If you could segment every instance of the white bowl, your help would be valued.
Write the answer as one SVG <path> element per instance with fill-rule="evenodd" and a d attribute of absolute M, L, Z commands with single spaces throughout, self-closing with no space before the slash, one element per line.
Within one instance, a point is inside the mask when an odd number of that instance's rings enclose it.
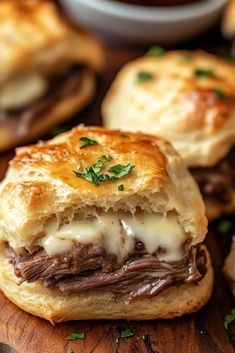
<path fill-rule="evenodd" d="M 63 6 L 74 19 L 86 26 L 92 31 L 99 35 L 110 40 L 144 44 L 148 43 L 171 44 L 182 42 L 200 34 L 212 26 L 218 18 L 227 0 L 205 0 L 197 3 L 186 5 L 170 7 L 150 7 L 131 5 L 112 0 L 60 0 Z"/>

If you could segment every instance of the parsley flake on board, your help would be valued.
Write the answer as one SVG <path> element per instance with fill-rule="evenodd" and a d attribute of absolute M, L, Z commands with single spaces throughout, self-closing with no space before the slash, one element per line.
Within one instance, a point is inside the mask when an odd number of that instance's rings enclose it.
<path fill-rule="evenodd" d="M 67 339 L 68 340 L 70 341 L 81 340 L 85 339 L 85 333 L 82 331 L 77 331 L 79 332 L 75 332 L 68 336 Z"/>
<path fill-rule="evenodd" d="M 229 314 L 225 316 L 224 322 L 224 326 L 227 331 L 228 329 L 230 324 L 235 321 L 235 308 L 233 308 Z"/>
<path fill-rule="evenodd" d="M 100 156 L 97 162 L 89 167 L 84 167 L 84 168 L 83 172 L 79 172 L 74 170 L 73 171 L 76 176 L 84 179 L 88 181 L 97 186 L 102 182 L 106 182 L 115 181 L 130 173 L 134 167 L 131 163 L 124 165 L 119 164 L 113 166 L 108 169 L 108 172 L 114 174 L 112 175 L 105 173 L 100 173 L 102 169 L 104 166 L 104 162 L 107 161 L 111 161 L 113 157 L 109 156 L 101 155 L 103 156 Z M 80 170 L 81 166 L 79 166 Z"/>
<path fill-rule="evenodd" d="M 68 351 L 68 353 L 75 353 L 73 349 L 71 348 L 69 348 Z"/>
<path fill-rule="evenodd" d="M 194 72 L 194 75 L 200 78 L 205 77 L 214 77 L 216 76 L 214 70 L 210 69 L 196 68 Z"/>
<path fill-rule="evenodd" d="M 221 88 L 217 87 L 216 86 L 213 90 L 213 91 L 218 97 L 219 98 L 223 100 L 229 99 L 229 97 Z"/>
<path fill-rule="evenodd" d="M 166 51 L 165 50 L 165 49 L 159 46 L 152 46 L 152 48 L 151 46 L 147 52 L 147 55 L 150 56 L 155 57 L 159 57 L 164 55 Z"/>
<path fill-rule="evenodd" d="M 147 71 L 139 71 L 137 75 L 137 82 L 143 82 L 151 80 L 154 78 L 154 75 L 151 73 Z"/>
<path fill-rule="evenodd" d="M 118 186 L 118 190 L 120 191 L 124 191 L 124 186 L 125 185 L 121 184 L 119 185 Z"/>
<path fill-rule="evenodd" d="M 82 137 L 78 140 L 84 143 L 81 147 L 80 145 L 80 149 L 81 149 L 91 146 L 98 144 L 99 143 L 95 140 L 90 139 L 86 137 Z"/>
<path fill-rule="evenodd" d="M 223 220 L 222 220 L 218 223 L 217 228 L 218 232 L 222 234 L 224 234 L 228 233 L 228 231 L 232 228 L 232 224 L 231 221 L 225 219 Z"/>
<path fill-rule="evenodd" d="M 134 336 L 134 332 L 130 329 L 125 329 L 120 332 L 120 337 L 123 338 L 133 337 Z"/>

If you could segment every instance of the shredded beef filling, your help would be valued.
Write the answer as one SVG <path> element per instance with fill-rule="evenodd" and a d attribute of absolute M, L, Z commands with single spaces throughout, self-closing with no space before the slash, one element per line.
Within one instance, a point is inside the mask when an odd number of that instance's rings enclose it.
<path fill-rule="evenodd" d="M 232 193 L 234 192 L 235 184 L 235 171 L 234 167 L 235 163 L 235 148 L 233 148 L 227 156 L 216 165 L 210 168 L 202 168 L 190 169 L 197 182 L 200 188 L 202 195 L 215 201 L 226 204 L 231 202 Z"/>
<path fill-rule="evenodd" d="M 9 124 L 13 126 L 20 126 L 20 128 L 15 129 L 14 133 L 18 135 L 23 135 L 27 129 L 29 129 L 31 123 L 36 119 L 42 114 L 51 108 L 55 103 L 57 101 L 69 95 L 74 91 L 79 89 L 82 85 L 83 80 L 86 73 L 87 68 L 81 65 L 74 65 L 68 69 L 68 70 L 57 77 L 51 77 L 49 80 L 49 85 L 48 89 L 46 93 L 42 98 L 35 102 L 27 106 L 22 109 L 14 110 L 0 110 L 0 124 Z"/>
<path fill-rule="evenodd" d="M 45 286 L 52 289 L 57 288 L 65 294 L 71 294 L 80 292 L 91 289 L 110 291 L 116 299 L 121 295 L 125 295 L 127 304 L 128 303 L 138 298 L 149 298 L 157 295 L 163 290 L 171 285 L 187 283 L 196 283 L 202 278 L 205 272 L 206 261 L 204 252 L 200 246 L 192 248 L 188 254 L 181 261 L 169 262 L 159 260 L 156 256 L 148 254 L 142 248 L 136 247 L 136 253 L 130 256 L 124 264 L 120 265 L 117 261 L 116 256 L 107 254 L 104 248 L 85 245 L 80 244 L 76 244 L 71 252 L 61 255 L 50 257 L 46 253 L 42 248 L 37 249 L 34 253 L 23 255 L 16 255 L 10 247 L 6 245 L 6 253 L 14 267 L 15 275 L 20 278 L 20 283 L 25 282 L 43 281 Z"/>

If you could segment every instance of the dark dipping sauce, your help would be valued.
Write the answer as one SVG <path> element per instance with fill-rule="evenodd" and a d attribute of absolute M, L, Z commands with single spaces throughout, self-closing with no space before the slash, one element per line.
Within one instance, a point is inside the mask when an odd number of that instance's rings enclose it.
<path fill-rule="evenodd" d="M 116 1 L 133 5 L 146 6 L 157 7 L 174 6 L 191 4 L 193 3 L 205 1 L 206 0 L 114 0 Z"/>

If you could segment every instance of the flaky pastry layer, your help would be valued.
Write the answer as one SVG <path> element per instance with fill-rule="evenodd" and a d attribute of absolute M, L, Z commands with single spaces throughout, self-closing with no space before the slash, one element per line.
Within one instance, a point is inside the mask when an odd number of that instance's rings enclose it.
<path fill-rule="evenodd" d="M 138 209 L 150 213 L 159 212 L 163 217 L 169 212 L 174 212 L 182 229 L 191 239 L 193 245 L 203 241 L 207 230 L 207 224 L 204 205 L 197 186 L 180 157 L 168 142 L 160 138 L 145 134 L 114 131 L 103 128 L 78 126 L 67 133 L 62 134 L 49 141 L 18 149 L 15 157 L 11 162 L 6 176 L 0 187 L 0 232 L 2 241 L 8 241 L 13 248 L 32 246 L 38 239 L 44 236 L 44 229 L 50 219 L 55 218 L 60 226 L 65 223 L 72 223 L 75 218 L 90 215 L 99 210 L 106 212 L 110 210 L 116 211 L 120 210 L 133 213 Z M 82 178 L 76 177 L 74 171 L 79 163 L 88 168 L 104 155 L 113 157 L 111 161 L 106 161 L 107 168 L 116 165 L 124 165 L 133 164 L 133 171 L 121 179 L 96 185 Z M 83 143 L 79 139 L 83 137 L 96 141 L 95 145 L 80 149 Z M 119 190 L 120 183 L 124 185 L 124 190 Z"/>

